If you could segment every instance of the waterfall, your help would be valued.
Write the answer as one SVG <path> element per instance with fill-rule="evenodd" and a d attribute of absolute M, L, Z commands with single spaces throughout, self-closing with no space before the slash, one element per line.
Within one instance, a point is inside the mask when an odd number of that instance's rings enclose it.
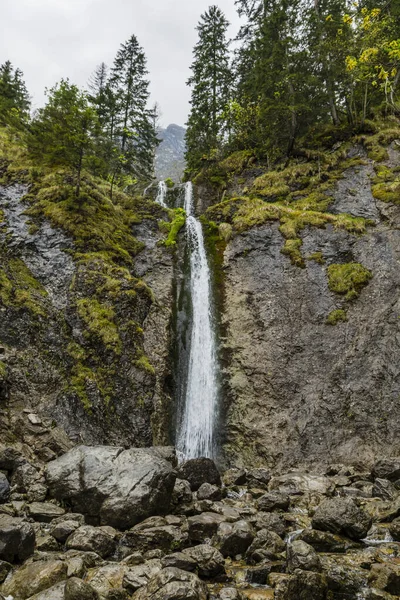
<path fill-rule="evenodd" d="M 192 317 L 186 390 L 177 439 L 177 450 L 183 458 L 188 459 L 202 456 L 211 457 L 215 454 L 215 434 L 214 429 L 216 421 L 217 405 L 217 372 L 216 343 L 213 329 L 211 284 L 210 271 L 207 260 L 201 223 L 194 215 L 193 198 L 193 186 L 188 182 L 185 186 L 185 196 L 184 207 L 187 215 L 186 228 L 190 257 L 190 288 L 192 308 Z"/>
<path fill-rule="evenodd" d="M 165 208 L 167 208 L 166 200 L 168 189 L 166 184 L 163 180 L 158 183 L 158 189 L 157 196 L 155 201 Z"/>

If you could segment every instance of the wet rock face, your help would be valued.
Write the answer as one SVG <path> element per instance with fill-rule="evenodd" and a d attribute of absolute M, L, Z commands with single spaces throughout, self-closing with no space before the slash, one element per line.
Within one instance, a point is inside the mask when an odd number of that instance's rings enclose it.
<path fill-rule="evenodd" d="M 88 447 L 82 446 L 76 448 L 55 461 L 48 464 L 46 476 L 51 495 L 60 500 L 68 500 L 76 511 L 98 518 L 103 525 L 109 525 L 125 529 L 154 514 L 165 514 L 169 509 L 176 476 L 170 463 L 159 457 L 151 450 L 139 449 L 123 450 L 123 448 L 105 447 Z"/>
<path fill-rule="evenodd" d="M 376 227 L 369 227 L 366 235 L 358 236 L 328 226 L 324 229 L 309 227 L 300 232 L 305 268 L 295 267 L 281 251 L 284 241 L 276 223 L 255 227 L 233 238 L 227 245 L 224 255 L 224 287 L 225 302 L 222 321 L 224 336 L 222 351 L 227 365 L 225 382 L 226 448 L 228 457 L 239 467 L 263 463 L 280 470 L 298 465 L 325 466 L 332 462 L 353 461 L 370 467 L 377 458 L 397 453 L 400 430 L 400 405 L 392 399 L 398 396 L 399 376 L 395 358 L 400 350 L 399 323 L 400 299 L 400 275 L 398 265 L 400 254 L 399 218 L 394 213 L 390 225 L 384 216 L 387 205 L 372 198 L 370 177 L 371 164 L 346 171 L 336 190 L 330 210 L 368 217 L 376 222 Z M 331 264 L 360 263 L 374 274 L 357 299 L 350 301 L 329 289 L 327 271 Z M 394 465 L 380 465 L 378 477 L 393 480 L 399 477 Z M 332 325 L 327 323 L 328 316 L 339 308 L 347 313 L 347 321 Z M 321 253 L 321 261 L 310 259 L 315 253 Z"/>
<path fill-rule="evenodd" d="M 146 219 L 137 226 L 143 249 L 126 269 L 110 271 L 101 257 L 90 259 L 83 247 L 79 247 L 80 258 L 76 259 L 77 248 L 73 239 L 60 228 L 55 228 L 45 219 L 32 219 L 24 213 L 30 205 L 22 199 L 29 190 L 23 184 L 4 187 L 0 185 L 0 211 L 3 216 L 0 225 L 0 274 L 3 280 L 0 301 L 0 402 L 6 410 L 0 417 L 0 441 L 8 444 L 15 438 L 29 445 L 46 461 L 56 457 L 61 451 L 50 448 L 49 437 L 55 421 L 74 443 L 124 444 L 128 446 L 149 446 L 153 443 L 167 445 L 169 432 L 169 393 L 167 381 L 170 374 L 170 322 L 172 307 L 173 257 L 165 248 L 156 244 L 163 238 L 156 220 Z M 98 310 L 107 312 L 118 328 L 111 322 L 111 328 L 119 337 L 117 352 L 107 345 L 107 334 L 93 332 L 93 323 L 99 318 L 93 314 Z M 110 281 L 114 296 L 110 298 Z M 29 419 L 30 413 L 37 418 L 33 421 Z"/>

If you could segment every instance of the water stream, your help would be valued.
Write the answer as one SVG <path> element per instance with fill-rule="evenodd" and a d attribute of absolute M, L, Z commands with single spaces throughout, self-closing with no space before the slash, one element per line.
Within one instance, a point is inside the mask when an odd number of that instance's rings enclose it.
<path fill-rule="evenodd" d="M 212 458 L 215 454 L 215 429 L 217 414 L 217 359 L 215 334 L 213 326 L 211 285 L 210 271 L 207 259 L 201 222 L 194 216 L 193 187 L 190 182 L 184 185 L 184 207 L 187 215 L 186 226 L 186 232 L 190 255 L 190 296 L 192 308 L 192 316 L 186 384 L 184 396 L 184 403 L 179 420 L 176 446 L 181 458 L 188 459 L 203 456 Z"/>
<path fill-rule="evenodd" d="M 157 193 L 156 202 L 158 203 L 165 208 L 167 208 L 167 204 L 166 201 L 168 189 L 166 184 L 163 180 L 158 183 L 158 189 Z"/>

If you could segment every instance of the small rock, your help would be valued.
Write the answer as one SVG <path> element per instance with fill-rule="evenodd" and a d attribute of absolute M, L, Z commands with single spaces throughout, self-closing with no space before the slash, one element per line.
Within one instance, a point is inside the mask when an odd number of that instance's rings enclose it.
<path fill-rule="evenodd" d="M 296 538 L 305 542 L 313 547 L 317 552 L 330 553 L 346 553 L 349 549 L 358 547 L 360 545 L 355 542 L 351 541 L 346 538 L 325 531 L 321 531 L 314 529 L 306 529 Z"/>
<path fill-rule="evenodd" d="M 393 501 L 397 495 L 396 489 L 392 482 L 387 479 L 376 478 L 373 485 L 372 492 L 372 496 L 380 498 L 386 501 Z"/>
<path fill-rule="evenodd" d="M 207 483 L 219 486 L 221 485 L 221 479 L 220 474 L 213 460 L 206 458 L 198 458 L 185 461 L 178 469 L 178 478 L 189 481 L 192 491 L 197 491 L 203 483 Z"/>
<path fill-rule="evenodd" d="M 202 542 L 207 539 L 211 539 L 216 532 L 221 522 L 224 522 L 224 517 L 215 513 L 205 512 L 198 515 L 188 518 L 189 534 L 189 540 L 197 542 Z"/>
<path fill-rule="evenodd" d="M 12 565 L 10 563 L 0 560 L 0 584 L 4 582 L 8 574 L 11 570 L 12 569 Z"/>
<path fill-rule="evenodd" d="M 185 549 L 183 553 L 195 562 L 197 566 L 198 573 L 201 578 L 209 579 L 214 578 L 223 573 L 225 573 L 225 562 L 221 553 L 216 549 L 206 544 L 202 544 L 191 548 Z"/>
<path fill-rule="evenodd" d="M 371 526 L 372 521 L 369 515 L 362 509 L 357 506 L 353 499 L 335 497 L 324 501 L 319 505 L 315 512 L 312 522 L 313 528 L 334 533 L 341 533 L 353 539 L 357 540 L 365 538 Z"/>
<path fill-rule="evenodd" d="M 321 572 L 321 562 L 314 548 L 301 540 L 297 540 L 288 545 L 287 554 L 287 567 L 288 573 L 294 573 L 298 569 L 305 571 L 310 571 Z"/>
<path fill-rule="evenodd" d="M 285 550 L 286 546 L 282 539 L 275 533 L 268 530 L 264 529 L 257 532 L 256 536 L 246 553 L 247 559 L 252 563 L 257 563 L 266 559 L 271 560 L 276 560 L 279 556 Z"/>
<path fill-rule="evenodd" d="M 150 579 L 160 572 L 162 568 L 160 560 L 153 560 L 131 568 L 124 574 L 122 587 L 132 594 L 140 588 L 146 586 Z"/>
<path fill-rule="evenodd" d="M 246 521 L 238 521 L 232 524 L 230 523 L 221 523 L 217 532 L 217 536 L 220 551 L 224 557 L 234 557 L 245 553 L 255 538 L 255 532 L 252 526 Z"/>
<path fill-rule="evenodd" d="M 281 585 L 277 588 L 274 596 L 275 600 L 326 600 L 327 586 L 324 576 L 318 573 L 297 570 L 288 580 L 283 580 Z"/>
<path fill-rule="evenodd" d="M 19 518 L 14 518 L 4 514 L 0 514 L 0 559 L 9 562 L 20 561 L 24 561 L 34 552 L 35 542 L 35 533 L 31 524 L 26 522 Z"/>
<path fill-rule="evenodd" d="M 208 596 L 208 591 L 206 585 L 193 573 L 173 568 L 166 568 L 152 578 L 146 587 L 140 589 L 135 595 L 135 600 L 207 600 Z"/>
<path fill-rule="evenodd" d="M 246 477 L 246 471 L 243 469 L 233 468 L 226 471 L 223 476 L 223 480 L 224 484 L 228 487 L 235 486 L 241 486 L 245 485 L 247 480 Z"/>
<path fill-rule="evenodd" d="M 54 504 L 50 503 L 43 503 L 36 502 L 27 505 L 27 511 L 30 517 L 36 521 L 46 523 L 50 523 L 54 519 L 64 515 L 65 513 L 64 509 Z"/>
<path fill-rule="evenodd" d="M 255 487 L 266 488 L 271 479 L 271 475 L 268 469 L 262 468 L 255 468 L 247 472 L 246 477 L 248 487 Z"/>
<path fill-rule="evenodd" d="M 207 483 L 203 483 L 200 487 L 197 492 L 197 496 L 198 500 L 212 500 L 216 501 L 221 500 L 222 496 L 221 489 L 217 486 Z"/>
<path fill-rule="evenodd" d="M 105 558 L 113 554 L 116 548 L 116 542 L 114 537 L 110 533 L 109 528 L 103 527 L 96 527 L 85 525 L 80 527 L 75 531 L 70 536 L 67 540 L 66 545 L 66 549 L 73 549 L 91 552 L 95 552 L 103 558 Z"/>
<path fill-rule="evenodd" d="M 174 567 L 183 570 L 192 572 L 196 570 L 197 563 L 191 557 L 186 554 L 182 552 L 177 552 L 163 557 L 161 560 L 162 568 Z"/>
<path fill-rule="evenodd" d="M 65 543 L 69 536 L 75 531 L 79 528 L 80 524 L 79 522 L 70 520 L 65 520 L 57 523 L 52 523 L 50 529 L 50 535 L 54 538 L 61 543 Z"/>
<path fill-rule="evenodd" d="M 185 480 L 177 479 L 173 490 L 172 499 L 172 503 L 175 505 L 183 503 L 188 503 L 192 502 L 193 496 L 189 482 Z"/>
<path fill-rule="evenodd" d="M 258 499 L 256 504 L 258 509 L 261 511 L 270 512 L 276 510 L 281 510 L 285 511 L 289 508 L 290 500 L 289 496 L 287 494 L 276 492 L 271 492 L 266 494 L 265 494 Z"/>
<path fill-rule="evenodd" d="M 32 425 L 41 425 L 42 423 L 42 421 L 38 415 L 33 413 L 31 413 L 27 415 L 27 417 L 29 421 Z"/>
<path fill-rule="evenodd" d="M 397 518 L 390 524 L 389 529 L 390 533 L 395 541 L 400 541 L 400 519 L 398 518 Z"/>
<path fill-rule="evenodd" d="M 369 579 L 369 583 L 371 586 L 389 593 L 396 596 L 400 596 L 400 566 L 395 564 L 372 564 Z"/>
<path fill-rule="evenodd" d="M 375 464 L 372 470 L 372 474 L 375 479 L 387 479 L 391 481 L 396 481 L 400 479 L 400 458 L 385 458 L 387 459 L 382 459 Z"/>
<path fill-rule="evenodd" d="M 74 577 L 67 580 L 65 587 L 64 596 L 65 600 L 98 600 L 99 597 L 97 592 L 89 585 L 85 583 L 80 579 Z"/>
<path fill-rule="evenodd" d="M 8 502 L 10 497 L 10 485 L 7 478 L 4 474 L 0 472 L 0 504 Z"/>
<path fill-rule="evenodd" d="M 256 516 L 254 523 L 256 530 L 267 529 L 276 533 L 280 536 L 284 537 L 287 527 L 284 519 L 280 515 L 273 513 L 259 512 Z"/>
<path fill-rule="evenodd" d="M 219 600 L 243 600 L 243 595 L 237 589 L 233 588 L 223 588 L 219 593 Z"/>

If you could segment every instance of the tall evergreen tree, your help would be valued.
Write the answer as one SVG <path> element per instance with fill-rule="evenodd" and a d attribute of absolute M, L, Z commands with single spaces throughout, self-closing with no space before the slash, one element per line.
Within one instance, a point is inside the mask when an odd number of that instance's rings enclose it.
<path fill-rule="evenodd" d="M 192 87 L 191 102 L 191 112 L 188 120 L 186 137 L 187 147 L 187 161 L 189 169 L 195 169 L 199 167 L 202 157 L 209 154 L 212 150 L 217 149 L 223 140 L 227 130 L 226 107 L 230 99 L 231 76 L 230 67 L 229 43 L 227 39 L 227 29 L 229 24 L 222 11 L 217 6 L 211 6 L 207 12 L 203 14 L 197 28 L 199 40 L 194 49 L 194 60 L 191 67 L 192 75 L 188 81 L 188 85 Z"/>
<path fill-rule="evenodd" d="M 14 69 L 10 61 L 7 61 L 0 66 L 0 122 L 5 123 L 11 123 L 16 124 L 19 120 L 23 121 L 27 119 L 29 115 L 30 104 L 30 100 L 21 69 Z"/>
<path fill-rule="evenodd" d="M 145 54 L 134 34 L 126 43 L 121 45 L 114 62 L 110 79 L 110 87 L 115 103 L 115 122 L 112 135 L 116 139 L 123 158 L 119 163 L 123 172 L 140 179 L 151 179 L 153 171 L 154 154 L 158 141 L 152 125 L 152 119 L 151 112 L 147 107 L 149 95 Z"/>

